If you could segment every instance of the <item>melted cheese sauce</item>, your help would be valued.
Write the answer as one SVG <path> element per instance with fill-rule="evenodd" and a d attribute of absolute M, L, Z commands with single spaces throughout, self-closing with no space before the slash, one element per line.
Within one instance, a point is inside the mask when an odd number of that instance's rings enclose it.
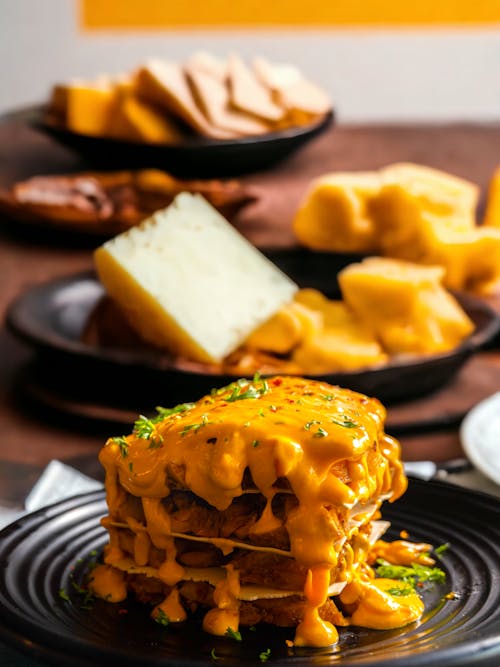
<path fill-rule="evenodd" d="M 127 595 L 127 591 L 124 573 L 109 565 L 104 564 L 96 566 L 92 572 L 92 575 L 89 581 L 89 588 L 96 596 L 111 602 L 120 602 L 126 599 Z"/>
<path fill-rule="evenodd" d="M 427 566 L 434 566 L 435 560 L 428 555 L 432 549 L 432 545 L 427 543 L 415 543 L 404 540 L 396 540 L 392 542 L 387 542 L 383 540 L 377 540 L 370 550 L 370 562 L 374 562 L 379 558 L 385 559 L 391 563 L 400 565 L 409 566 L 415 563 Z"/>
<path fill-rule="evenodd" d="M 423 602 L 416 592 L 406 592 L 409 590 L 406 584 L 396 580 L 381 578 L 366 581 L 355 580 L 346 586 L 340 595 L 340 599 L 344 605 L 354 605 L 354 610 L 351 614 L 349 620 L 350 624 L 375 629 L 389 629 L 402 627 L 420 618 L 424 610 Z M 402 594 L 393 594 L 399 590 Z"/>
<path fill-rule="evenodd" d="M 257 489 L 268 501 L 257 525 L 257 532 L 267 532 L 282 524 L 273 514 L 271 503 L 278 478 L 286 478 L 299 505 L 287 515 L 285 524 L 290 540 L 290 552 L 285 554 L 309 568 L 304 593 L 306 604 L 304 619 L 297 629 L 296 642 L 301 645 L 322 646 L 336 643 L 336 629 L 320 619 L 318 610 L 328 597 L 331 570 L 337 565 L 341 548 L 360 526 L 374 517 L 384 497 L 394 501 L 405 491 L 407 483 L 400 459 L 400 443 L 384 433 L 385 410 L 378 401 L 354 392 L 322 383 L 295 377 L 277 377 L 269 380 L 240 381 L 158 420 L 148 438 L 142 438 L 133 433 L 125 438 L 125 445 L 111 437 L 99 455 L 106 472 L 106 487 L 109 518 L 103 521 L 110 534 L 110 545 L 105 554 L 105 562 L 111 565 L 124 558 L 116 535 L 128 494 L 141 499 L 146 525 L 127 518 L 127 526 L 134 534 L 134 554 L 138 565 L 147 563 L 150 545 L 165 550 L 165 562 L 158 568 L 159 578 L 171 587 L 183 580 L 184 568 L 176 562 L 175 534 L 171 531 L 170 518 L 162 500 L 169 495 L 168 472 L 170 465 L 180 472 L 186 488 L 218 510 L 226 510 L 233 500 L 245 492 L 242 486 L 244 474 L 248 470 Z M 214 596 L 217 607 L 209 611 L 204 622 L 205 630 L 224 635 L 228 627 L 238 629 L 238 574 L 228 566 L 226 578 L 217 584 Z M 203 538 L 219 547 L 224 554 L 230 554 L 237 542 L 219 538 Z M 347 534 L 338 517 L 350 511 L 352 515 Z"/>

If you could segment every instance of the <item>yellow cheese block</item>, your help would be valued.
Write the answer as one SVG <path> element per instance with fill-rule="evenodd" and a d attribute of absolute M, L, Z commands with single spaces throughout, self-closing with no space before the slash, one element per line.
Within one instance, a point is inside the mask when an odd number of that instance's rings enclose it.
<path fill-rule="evenodd" d="M 457 290 L 467 290 L 487 294 L 500 279 L 500 229 L 489 226 L 483 226 L 468 230 L 457 230 L 452 228 L 427 226 L 423 228 L 422 236 L 423 246 L 421 261 L 430 264 L 441 264 L 445 269 L 445 277 L 443 281 L 447 288 Z"/>
<path fill-rule="evenodd" d="M 375 336 L 369 328 L 365 328 L 343 302 L 329 300 L 318 293 L 319 297 L 315 300 L 318 305 L 323 301 L 320 307 L 324 318 L 324 324 L 323 328 L 306 337 L 300 345 L 293 352 L 292 359 L 309 373 L 317 374 L 348 371 L 356 370 L 363 367 L 373 367 L 387 362 L 388 358 Z"/>
<path fill-rule="evenodd" d="M 336 173 L 324 176 L 312 182 L 304 200 L 297 212 L 293 223 L 294 231 L 300 243 L 314 250 L 354 253 L 374 252 L 378 247 L 376 232 L 371 213 L 371 206 L 380 189 L 380 181 L 376 172 L 358 172 L 356 173 Z"/>
<path fill-rule="evenodd" d="M 475 225 L 475 211 L 479 196 L 479 187 L 474 183 L 443 171 L 426 166 L 412 163 L 394 163 L 380 170 L 382 185 L 399 185 L 413 199 L 420 210 L 429 212 L 443 219 L 453 218 L 459 220 L 458 224 L 471 228 Z"/>
<path fill-rule="evenodd" d="M 323 325 L 322 313 L 318 310 L 311 309 L 297 302 L 300 292 L 296 296 L 296 300 L 280 309 L 276 314 L 253 332 L 244 343 L 247 348 L 280 354 L 287 354 L 305 338 L 320 330 Z"/>
<path fill-rule="evenodd" d="M 500 166 L 494 172 L 490 180 L 487 199 L 486 208 L 483 220 L 483 225 L 488 226 L 496 227 L 500 228 Z"/>
<path fill-rule="evenodd" d="M 348 266 L 339 273 L 339 281 L 344 301 L 365 326 L 381 341 L 383 346 L 390 354 L 409 353 L 439 353 L 453 348 L 474 330 L 474 325 L 453 296 L 440 285 L 445 271 L 442 267 L 424 267 L 398 260 L 373 257 Z"/>
<path fill-rule="evenodd" d="M 165 112 L 152 105 L 145 102 L 131 92 L 122 96 L 117 104 L 110 135 L 133 141 L 144 141 L 150 143 L 174 143 L 181 140 L 181 134 L 174 124 L 168 117 Z"/>
<path fill-rule="evenodd" d="M 146 341 L 184 357 L 205 362 L 218 362 L 238 347 L 250 333 L 277 312 L 283 305 L 292 301 L 298 287 L 242 236 L 201 196 L 181 192 L 168 208 L 158 212 L 141 224 L 106 242 L 95 253 L 95 263 L 99 277 L 110 296 L 119 304 L 133 327 Z"/>
<path fill-rule="evenodd" d="M 500 276 L 496 232 L 485 232 L 478 228 L 475 220 L 479 189 L 474 183 L 439 170 L 412 163 L 394 163 L 375 172 L 352 172 L 328 174 L 313 181 L 293 221 L 295 234 L 301 244 L 315 250 L 376 254 L 426 264 L 441 264 L 446 270 L 444 285 L 454 289 L 472 289 L 486 292 Z M 498 180 L 492 179 L 489 210 L 486 217 L 489 227 L 494 226 L 495 215 L 499 216 L 497 224 L 500 228 L 500 204 L 500 170 Z M 486 250 L 490 243 L 490 257 L 479 255 Z"/>
<path fill-rule="evenodd" d="M 380 253 L 390 257 L 419 261 L 428 254 L 430 240 L 429 231 L 441 228 L 462 231 L 473 229 L 475 225 L 475 211 L 478 195 L 478 188 L 472 183 L 437 170 L 414 164 L 401 163 L 392 165 L 380 171 L 381 188 L 371 208 L 380 246 Z"/>
<path fill-rule="evenodd" d="M 101 136 L 106 135 L 114 114 L 116 97 L 114 88 L 109 85 L 76 84 L 67 86 L 65 98 L 66 102 L 66 122 L 68 129 L 77 133 L 94 136 Z"/>

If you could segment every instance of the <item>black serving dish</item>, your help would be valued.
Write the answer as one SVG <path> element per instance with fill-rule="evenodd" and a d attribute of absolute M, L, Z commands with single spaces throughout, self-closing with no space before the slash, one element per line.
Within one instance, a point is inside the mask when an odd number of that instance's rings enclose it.
<path fill-rule="evenodd" d="M 69 387 L 74 383 L 87 387 L 94 400 L 108 402 L 111 396 L 116 405 L 138 409 L 138 406 L 176 403 L 194 400 L 209 392 L 212 388 L 224 386 L 234 380 L 234 376 L 219 374 L 200 365 L 191 367 L 177 363 L 165 354 L 150 348 L 131 348 L 100 347 L 82 341 L 82 334 L 95 307 L 104 294 L 104 289 L 93 271 L 61 278 L 33 287 L 16 298 L 7 309 L 6 322 L 13 333 L 36 348 L 44 358 L 48 374 L 51 368 L 63 370 Z M 473 354 L 491 341 L 500 329 L 500 319 L 490 306 L 480 299 L 469 295 L 462 294 L 456 296 L 476 327 L 475 332 L 458 347 L 447 353 L 426 356 L 406 357 L 379 367 L 368 368 L 357 371 L 316 375 L 310 377 L 352 389 L 378 398 L 388 404 L 428 394 L 446 384 Z"/>
<path fill-rule="evenodd" d="M 55 124 L 47 119 L 44 105 L 39 105 L 10 112 L 4 119 L 23 122 L 43 132 L 61 144 L 77 152 L 93 166 L 108 169 L 119 169 L 153 167 L 163 169 L 179 177 L 194 178 L 232 177 L 265 169 L 284 159 L 332 125 L 335 120 L 333 111 L 311 124 L 255 136 L 232 140 L 213 140 L 193 135 L 178 143 L 166 144 L 151 144 L 78 134 Z"/>

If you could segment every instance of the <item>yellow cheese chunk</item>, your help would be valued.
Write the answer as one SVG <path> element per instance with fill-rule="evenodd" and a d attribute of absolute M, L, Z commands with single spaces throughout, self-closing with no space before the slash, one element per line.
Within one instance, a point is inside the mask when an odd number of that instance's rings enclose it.
<path fill-rule="evenodd" d="M 486 228 L 477 227 L 475 219 L 479 190 L 476 185 L 466 180 L 439 170 L 413 163 L 396 163 L 374 172 L 353 172 L 328 174 L 313 182 L 295 216 L 294 230 L 300 244 L 315 250 L 376 254 L 429 265 L 440 265 L 445 268 L 444 285 L 452 289 L 467 289 L 486 293 L 500 277 L 498 238 L 494 220 L 500 210 L 500 169 L 497 180 L 493 177 L 490 189 L 490 202 L 485 220 Z M 500 228 L 500 216 L 496 225 Z"/>
<path fill-rule="evenodd" d="M 460 225 L 471 228 L 475 225 L 475 209 L 477 205 L 480 190 L 476 184 L 446 172 L 426 166 L 410 163 L 394 163 L 380 170 L 380 175 L 384 185 L 393 184 L 398 185 L 406 191 L 414 200 L 420 209 L 432 213 L 443 218 L 451 218 L 460 219 Z"/>
<path fill-rule="evenodd" d="M 426 263 L 438 263 L 445 267 L 446 272 L 444 282 L 448 288 L 458 290 L 465 289 L 480 293 L 488 293 L 500 278 L 500 229 L 485 226 L 463 231 L 445 228 L 435 229 L 427 229 L 427 243 L 422 260 Z"/>
<path fill-rule="evenodd" d="M 377 197 L 372 201 L 371 211 L 379 245 L 379 254 L 413 261 L 431 263 L 440 263 L 435 260 L 429 261 L 429 244 L 433 244 L 430 235 L 440 229 L 447 230 L 468 231 L 475 227 L 475 211 L 478 195 L 478 188 L 474 184 L 441 171 L 415 164 L 402 163 L 389 166 L 380 171 L 381 187 Z"/>
<path fill-rule="evenodd" d="M 251 332 L 277 312 L 283 305 L 291 301 L 298 287 L 245 239 L 201 196 L 181 192 L 168 208 L 158 212 L 141 224 L 106 242 L 95 252 L 95 263 L 99 277 L 110 296 L 119 304 L 133 327 L 147 342 L 194 360 L 218 362 L 239 346 Z"/>
<path fill-rule="evenodd" d="M 440 285 L 445 271 L 442 267 L 425 267 L 397 260 L 373 257 L 356 264 L 351 264 L 339 273 L 339 282 L 344 300 L 353 312 L 382 343 L 384 348 L 391 354 L 406 353 L 437 353 L 452 349 L 473 331 L 474 325 L 453 296 Z"/>
<path fill-rule="evenodd" d="M 337 173 L 323 176 L 312 183 L 307 194 L 294 219 L 294 231 L 299 241 L 305 246 L 315 250 L 327 250 L 337 252 L 374 252 L 378 247 L 375 229 L 371 214 L 371 203 L 380 190 L 380 182 L 376 172 L 361 172 L 357 173 Z"/>
<path fill-rule="evenodd" d="M 489 184 L 488 193 L 485 212 L 482 225 L 496 227 L 500 228 L 500 166 L 494 171 Z"/>
<path fill-rule="evenodd" d="M 66 106 L 66 122 L 68 129 L 77 133 L 94 136 L 105 136 L 112 121 L 116 100 L 114 88 L 110 85 L 75 84 L 67 87 L 65 92 Z"/>
<path fill-rule="evenodd" d="M 146 103 L 131 92 L 122 96 L 117 106 L 116 113 L 113 120 L 113 126 L 110 130 L 110 135 L 134 141 L 144 141 L 150 143 L 174 143 L 181 139 L 181 134 L 174 124 L 163 111 L 151 104 Z"/>
<path fill-rule="evenodd" d="M 279 354 L 287 354 L 304 338 L 321 329 L 323 324 L 321 313 L 310 309 L 296 302 L 294 302 L 283 307 L 271 318 L 253 332 L 245 342 L 245 346 L 251 349 L 262 350 Z"/>
<path fill-rule="evenodd" d="M 324 328 L 305 338 L 293 353 L 292 359 L 308 372 L 318 374 L 333 372 L 350 371 L 364 367 L 379 365 L 387 361 L 387 354 L 383 351 L 381 346 L 370 329 L 366 328 L 362 324 L 342 302 L 331 301 L 323 297 L 324 301 L 321 307 L 321 311 L 324 317 Z"/>

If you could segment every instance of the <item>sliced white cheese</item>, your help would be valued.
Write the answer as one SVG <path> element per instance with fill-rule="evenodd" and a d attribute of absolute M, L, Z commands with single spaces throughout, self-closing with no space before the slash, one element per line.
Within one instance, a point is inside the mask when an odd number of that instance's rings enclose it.
<path fill-rule="evenodd" d="M 261 599 L 277 599 L 289 597 L 297 595 L 303 596 L 303 591 L 298 591 L 284 590 L 255 585 L 242 585 L 237 598 L 242 601 L 253 601 Z M 219 582 L 226 578 L 226 572 L 222 567 L 192 568 L 186 567 L 184 571 L 183 581 L 206 582 L 214 586 Z M 148 577 L 154 578 L 158 578 L 158 573 L 157 569 L 149 566 L 138 566 L 129 558 L 124 558 L 112 563 L 113 566 L 131 574 L 143 574 Z M 330 585 L 328 591 L 328 596 L 335 596 L 340 594 L 347 583 L 343 581 L 341 582 L 336 582 Z"/>
<path fill-rule="evenodd" d="M 194 360 L 219 362 L 242 343 L 253 330 L 293 299 L 298 287 L 246 239 L 200 195 L 180 193 L 168 208 L 157 212 L 149 219 L 103 244 L 95 253 L 95 262 L 99 278 L 108 293 L 121 307 L 132 325 L 144 339 L 157 346 Z"/>

